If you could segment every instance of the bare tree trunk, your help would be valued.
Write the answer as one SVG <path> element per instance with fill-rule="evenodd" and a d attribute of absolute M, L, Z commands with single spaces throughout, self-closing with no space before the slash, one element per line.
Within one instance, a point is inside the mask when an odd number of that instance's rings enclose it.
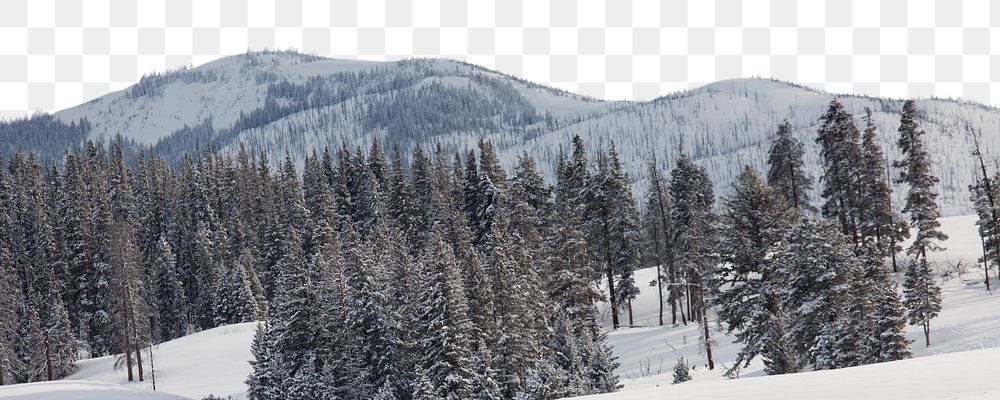
<path fill-rule="evenodd" d="M 977 136 L 973 134 L 975 148 L 974 155 L 976 155 L 979 161 L 981 171 L 983 175 L 983 182 L 990 208 L 990 215 L 995 229 L 1000 229 L 1000 217 L 997 213 L 997 209 L 996 200 L 993 196 L 993 187 L 987 173 L 980 149 Z M 994 240 L 995 251 L 997 252 L 997 256 L 1000 256 L 1000 240 Z M 998 277 L 1000 277 L 1000 269 L 998 269 Z M 987 280 L 989 279 L 987 272 Z"/>
<path fill-rule="evenodd" d="M 130 345 L 127 345 L 125 351 L 126 362 L 127 374 L 127 379 L 129 383 L 134 381 L 133 373 L 132 356 Z"/>
<path fill-rule="evenodd" d="M 891 245 L 890 243 L 891 248 L 890 251 L 892 262 L 892 272 L 897 274 L 898 270 L 896 251 L 896 246 L 894 234 L 890 239 Z"/>
<path fill-rule="evenodd" d="M 47 380 L 52 382 L 53 378 L 53 371 L 51 355 L 51 349 L 47 330 L 44 334 L 44 340 L 45 352 L 46 364 Z"/>
<path fill-rule="evenodd" d="M 613 328 L 616 329 L 620 327 L 618 312 L 617 302 L 613 278 L 613 272 L 612 268 L 610 264 L 606 264 L 606 274 L 608 282 L 608 286 L 609 292 L 612 316 Z"/>
<path fill-rule="evenodd" d="M 989 260 L 987 256 L 987 248 L 985 240 L 982 236 L 980 236 L 982 247 L 983 253 L 983 257 L 984 273 L 985 277 L 984 282 L 988 291 L 991 291 L 991 286 L 989 272 Z"/>
<path fill-rule="evenodd" d="M 672 264 L 668 268 L 669 282 L 668 280 L 669 287 L 669 291 L 668 296 L 671 306 L 672 324 L 675 325 L 677 324 L 678 298 L 676 294 L 676 279 Z M 686 326 L 686 321 L 683 315 L 683 310 L 681 310 L 682 323 Z"/>
<path fill-rule="evenodd" d="M 151 342 L 150 344 L 149 350 L 150 356 L 149 354 L 150 364 L 150 369 L 152 381 L 152 390 L 156 392 L 156 388 L 155 367 L 154 362 L 153 347 Z"/>
<path fill-rule="evenodd" d="M 141 347 L 139 347 L 137 342 L 137 345 L 135 350 L 137 361 L 137 365 L 138 379 L 140 382 L 144 381 L 143 367 L 142 362 L 141 351 Z"/>
<path fill-rule="evenodd" d="M 662 283 L 661 266 L 659 263 L 656 268 L 657 272 L 657 284 L 658 294 L 659 314 L 658 312 L 660 326 L 664 325 L 663 315 L 664 313 L 664 305 L 663 298 Z M 630 301 L 630 316 L 631 314 L 631 299 Z"/>
<path fill-rule="evenodd" d="M 632 303 L 632 299 L 628 299 L 628 303 L 627 304 L 628 309 L 629 327 L 634 326 L 633 316 Z"/>
<path fill-rule="evenodd" d="M 688 317 L 685 313 L 684 296 L 680 289 L 676 289 L 678 294 L 676 299 L 679 305 L 678 309 L 680 313 L 683 325 L 685 326 L 687 325 Z"/>
<path fill-rule="evenodd" d="M 704 335 L 706 355 L 708 362 L 708 366 L 709 370 L 714 370 L 714 361 L 713 359 L 711 342 L 710 331 L 707 314 L 704 309 L 702 312 L 702 320 Z"/>
<path fill-rule="evenodd" d="M 930 347 L 930 320 L 927 320 L 929 321 L 924 322 L 924 333 L 925 337 L 926 347 Z"/>
<path fill-rule="evenodd" d="M 713 370 L 715 365 L 712 353 L 712 349 L 710 331 L 709 323 L 707 313 L 707 306 L 705 300 L 704 288 L 700 286 L 698 287 L 699 299 L 699 303 L 698 307 L 703 327 L 706 354 L 709 370 Z"/>

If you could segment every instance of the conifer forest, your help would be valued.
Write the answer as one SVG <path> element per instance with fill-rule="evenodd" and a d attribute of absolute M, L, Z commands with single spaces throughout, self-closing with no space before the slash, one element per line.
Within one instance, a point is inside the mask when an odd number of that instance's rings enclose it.
<path fill-rule="evenodd" d="M 870 109 L 858 120 L 836 99 L 823 112 L 811 144 L 797 140 L 788 121 L 777 125 L 764 171 L 747 165 L 718 197 L 707 169 L 682 154 L 671 170 L 661 170 L 651 150 L 639 194 L 614 142 L 592 146 L 577 135 L 563 146 L 554 165 L 543 168 L 529 151 L 518 156 L 514 169 L 505 169 L 491 141 L 481 139 L 472 150 L 437 144 L 403 151 L 395 144 L 373 140 L 368 148 L 345 146 L 277 160 L 241 146 L 236 153 L 216 152 L 210 145 L 173 163 L 151 148 L 131 153 L 123 140 L 88 141 L 53 161 L 21 150 L 2 163 L 0 188 L 0 385 L 57 379 L 73 374 L 79 359 L 112 355 L 131 382 L 150 379 L 154 345 L 222 325 L 257 321 L 246 393 L 250 400 L 306 399 L 547 399 L 612 392 L 621 388 L 617 359 L 600 313 L 609 312 L 613 329 L 634 326 L 632 303 L 641 290 L 658 295 L 660 325 L 697 325 L 707 369 L 723 368 L 734 377 L 754 359 L 763 361 L 767 375 L 856 366 L 910 358 L 912 346 L 931 346 L 942 295 L 927 258 L 949 239 L 940 229 L 935 176 L 914 101 L 904 103 L 894 149 L 882 148 Z M 1000 192 L 977 147 L 981 170 L 968 190 L 978 216 L 986 265 L 1000 263 Z M 718 366 L 712 356 L 717 325 L 741 346 L 736 362 Z M 818 146 L 822 173 L 812 177 L 803 159 L 806 144 Z M 903 332 L 908 324 L 922 327 L 924 341 L 911 343 Z M 636 282 L 636 270 L 656 268 L 654 282 Z M 675 383 L 691 379 L 683 358 L 674 372 Z M 894 187 L 903 187 L 904 208 L 893 208 Z M 886 151 L 902 155 L 889 163 Z"/>

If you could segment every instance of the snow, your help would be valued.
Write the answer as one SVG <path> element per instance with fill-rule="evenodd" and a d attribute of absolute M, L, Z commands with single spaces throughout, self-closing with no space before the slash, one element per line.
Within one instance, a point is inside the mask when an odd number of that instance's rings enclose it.
<path fill-rule="evenodd" d="M 786 375 L 703 382 L 693 381 L 671 386 L 669 380 L 650 380 L 627 386 L 626 390 L 616 393 L 583 397 L 579 399 L 628 399 L 632 400 L 673 399 L 729 399 L 752 400 L 797 399 L 824 400 L 871 399 L 935 400 L 944 399 L 1000 399 L 1000 381 L 994 379 L 1000 371 L 1000 349 L 993 348 L 849 368 Z"/>
<path fill-rule="evenodd" d="M 925 347 L 921 326 L 907 326 L 907 333 L 915 359 L 832 371 L 809 372 L 779 377 L 764 376 L 762 363 L 757 359 L 740 374 L 741 379 L 729 380 L 722 375 L 741 348 L 713 320 L 712 324 L 714 371 L 707 371 L 705 357 L 700 348 L 697 324 L 670 327 L 669 307 L 665 308 L 666 326 L 658 326 L 656 289 L 645 285 L 655 278 L 655 267 L 637 271 L 636 280 L 643 291 L 633 303 L 636 327 L 617 329 L 607 335 L 621 364 L 618 370 L 626 387 L 618 394 L 592 397 L 604 399 L 686 398 L 696 393 L 705 398 L 773 399 L 782 398 L 841 399 L 868 398 L 936 399 L 980 395 L 984 398 L 1000 398 L 1000 383 L 994 382 L 998 367 L 989 367 L 1000 353 L 1000 318 L 996 318 L 996 311 L 1000 306 L 1000 297 L 985 290 L 983 265 L 976 262 L 982 251 L 974 216 L 941 218 L 941 230 L 951 237 L 943 244 L 946 250 L 929 255 L 942 286 L 943 310 L 932 322 L 931 347 Z M 693 381 L 679 385 L 672 385 L 672 369 L 678 357 L 685 357 L 695 369 L 692 373 Z M 998 291 L 996 271 L 992 270 L 991 288 Z M 604 309 L 605 326 L 610 327 L 610 315 Z M 901 272 L 894 276 L 901 284 Z"/>
<path fill-rule="evenodd" d="M 190 398 L 167 393 L 106 383 L 96 382 L 63 380 L 59 381 L 0 386 L 0 400 L 114 400 L 190 400 Z"/>
<path fill-rule="evenodd" d="M 244 323 L 219 327 L 189 335 L 175 340 L 162 343 L 155 347 L 153 360 L 155 367 L 157 390 L 198 399 L 211 394 L 222 397 L 231 396 L 235 399 L 246 399 L 246 386 L 244 381 L 252 371 L 248 361 L 252 359 L 250 349 L 257 323 Z M 147 381 L 140 383 L 127 383 L 125 370 L 114 371 L 114 356 L 79 361 L 80 371 L 66 379 L 73 380 L 94 381 L 120 385 L 132 388 L 152 388 L 152 382 L 147 373 Z"/>

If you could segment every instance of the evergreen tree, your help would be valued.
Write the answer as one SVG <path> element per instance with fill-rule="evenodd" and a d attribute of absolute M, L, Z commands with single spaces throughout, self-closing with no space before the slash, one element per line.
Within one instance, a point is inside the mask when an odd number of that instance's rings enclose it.
<path fill-rule="evenodd" d="M 870 319 L 871 331 L 862 335 L 861 353 L 864 357 L 864 363 L 874 363 L 899 360 L 911 357 L 909 346 L 910 341 L 905 336 L 906 319 L 902 303 L 895 283 L 886 269 L 881 256 L 877 256 L 878 252 L 871 250 L 864 253 L 865 280 L 862 284 L 870 289 L 870 294 L 873 309 L 870 316 L 863 316 L 866 320 Z"/>
<path fill-rule="evenodd" d="M 842 349 L 834 345 L 836 338 L 850 334 L 848 322 L 861 322 L 849 320 L 846 309 L 853 301 L 850 282 L 863 277 L 863 272 L 848 239 L 831 223 L 806 219 L 786 233 L 787 248 L 775 255 L 782 275 L 786 277 L 787 287 L 782 294 L 784 308 L 788 311 L 788 329 L 790 341 L 799 359 L 799 367 L 811 364 L 819 368 L 832 366 L 826 361 L 838 358 Z M 820 339 L 827 339 L 827 347 L 819 346 Z"/>
<path fill-rule="evenodd" d="M 373 397 L 382 388 L 387 385 L 394 386 L 394 381 L 400 374 L 397 358 L 401 356 L 399 340 L 396 336 L 400 330 L 395 316 L 389 306 L 385 291 L 377 282 L 380 276 L 376 268 L 376 264 L 384 260 L 384 254 L 372 254 L 372 247 L 380 253 L 385 247 L 384 239 L 376 237 L 374 247 L 360 243 L 349 224 L 345 231 L 346 237 L 344 241 L 344 274 L 350 297 L 344 322 L 349 334 L 355 342 L 351 349 L 357 364 L 360 368 L 358 380 L 354 388 L 356 395 L 363 397 Z"/>
<path fill-rule="evenodd" d="M 726 210 L 723 214 L 719 250 L 722 255 L 721 266 L 717 272 L 714 285 L 718 290 L 713 304 L 717 306 L 720 319 L 726 321 L 730 333 L 736 332 L 736 341 L 744 344 L 733 367 L 746 366 L 757 354 L 767 353 L 766 348 L 784 339 L 785 334 L 781 329 L 783 314 L 781 296 L 785 288 L 785 277 L 780 274 L 780 266 L 772 256 L 783 250 L 784 236 L 789 225 L 797 218 L 789 209 L 782 193 L 764 182 L 754 169 L 746 166 L 733 185 L 732 194 L 725 202 Z"/>
<path fill-rule="evenodd" d="M 886 166 L 882 150 L 878 145 L 876 128 L 872 119 L 872 111 L 866 107 L 864 119 L 865 123 L 861 146 L 862 150 L 859 183 L 860 187 L 866 188 L 860 192 L 860 206 L 864 213 L 860 217 L 859 235 L 862 241 L 866 241 L 870 238 L 874 238 L 876 254 L 882 257 L 891 256 L 895 261 L 895 255 L 899 250 L 900 244 L 909 237 L 909 230 L 907 224 L 892 209 L 891 188 L 885 174 Z"/>
<path fill-rule="evenodd" d="M 910 259 L 905 273 L 904 290 L 904 305 L 907 311 L 907 317 L 910 324 L 922 326 L 925 338 L 925 345 L 930 347 L 930 321 L 937 316 L 941 309 L 941 297 L 940 290 L 935 281 L 925 257 Z"/>
<path fill-rule="evenodd" d="M 274 358 L 271 334 L 266 324 L 260 323 L 257 327 L 251 347 L 251 352 L 254 359 L 250 361 L 252 368 L 252 373 L 246 380 L 248 400 L 276 400 L 284 398 L 281 389 L 282 374 Z"/>
<path fill-rule="evenodd" d="M 659 324 L 663 326 L 664 302 L 663 296 L 664 292 L 663 285 L 667 283 L 668 298 L 671 308 L 671 323 L 677 325 L 677 290 L 674 284 L 676 274 L 673 262 L 672 248 L 669 244 L 669 239 L 672 234 L 672 223 L 670 219 L 670 212 L 672 205 L 667 182 L 662 176 L 656 162 L 655 152 L 649 164 L 650 184 L 641 221 L 644 236 L 643 249 L 646 262 L 655 264 L 657 271 L 656 278 L 659 312 Z"/>
<path fill-rule="evenodd" d="M 921 137 L 926 133 L 917 124 L 915 103 L 911 100 L 904 103 L 900 122 L 898 146 L 902 154 L 902 159 L 896 162 L 895 166 L 900 170 L 900 176 L 897 182 L 907 184 L 909 187 L 903 212 L 911 215 L 911 225 L 918 232 L 907 253 L 913 256 L 926 259 L 928 251 L 942 250 L 937 242 L 947 240 L 948 236 L 940 231 L 939 214 L 936 199 L 938 195 L 933 188 L 940 180 L 930 173 L 930 156 Z"/>
<path fill-rule="evenodd" d="M 673 376 L 673 384 L 682 383 L 691 380 L 689 369 L 687 362 L 683 357 L 677 359 L 674 369 Z"/>
<path fill-rule="evenodd" d="M 433 393 L 428 393 L 426 384 L 420 381 L 422 377 L 418 373 L 417 380 L 418 389 L 414 394 L 414 398 L 424 398 L 433 395 L 446 399 L 461 399 L 470 398 L 472 391 L 470 381 L 472 374 L 471 366 L 470 333 L 471 329 L 467 317 L 467 307 L 462 291 L 452 250 L 443 240 L 439 232 L 433 232 L 425 253 L 420 290 L 421 303 L 414 323 L 421 327 L 420 342 L 421 351 L 420 365 L 433 389 Z"/>
<path fill-rule="evenodd" d="M 674 228 L 671 240 L 676 265 L 685 280 L 675 284 L 684 284 L 688 295 L 688 314 L 692 320 L 697 320 L 702 325 L 703 339 L 710 369 L 714 368 L 714 362 L 711 356 L 711 343 L 706 311 L 704 279 L 709 276 L 713 267 L 716 263 L 713 242 L 715 238 L 715 216 L 711 210 L 714 203 L 712 184 L 704 168 L 697 166 L 687 155 L 681 155 L 671 175 L 670 193 L 673 200 L 673 208 L 670 215 Z"/>
<path fill-rule="evenodd" d="M 638 289 L 635 285 L 633 274 L 639 262 L 639 233 L 638 214 L 631 191 L 630 182 L 623 170 L 613 144 L 608 153 L 598 157 L 598 167 L 588 182 L 586 210 L 584 225 L 593 258 L 603 268 L 606 279 L 614 327 L 619 328 L 618 315 L 623 304 L 628 304 L 629 324 L 632 325 L 631 301 L 638 293 Z"/>
<path fill-rule="evenodd" d="M 154 332 L 154 338 L 165 341 L 181 337 L 187 333 L 188 320 L 187 313 L 187 302 L 179 275 L 176 269 L 176 259 L 165 236 L 161 236 L 158 242 L 153 263 L 155 269 L 156 297 L 158 301 L 157 314 L 156 318 L 158 330 Z"/>
<path fill-rule="evenodd" d="M 804 163 L 803 159 L 804 151 L 802 144 L 793 134 L 791 124 L 785 119 L 778 127 L 777 138 L 772 142 L 769 152 L 768 160 L 769 168 L 767 175 L 767 182 L 778 191 L 787 203 L 805 211 L 813 211 L 816 209 L 811 206 L 808 194 L 812 187 L 812 179 L 804 170 Z"/>
<path fill-rule="evenodd" d="M 902 154 L 902 159 L 896 162 L 895 166 L 900 169 L 899 183 L 906 183 L 909 187 L 903 212 L 910 214 L 912 227 L 916 229 L 916 235 L 907 253 L 914 257 L 907 268 L 904 286 L 905 302 L 911 324 L 921 324 L 924 330 L 926 346 L 930 346 L 930 320 L 934 318 L 940 310 L 940 291 L 928 267 L 927 252 L 942 250 L 938 242 L 947 240 L 948 236 L 940 231 L 939 212 L 936 202 L 937 194 L 933 188 L 940 180 L 930 173 L 930 157 L 922 139 L 924 132 L 917 123 L 915 102 L 911 100 L 904 103 L 900 122 L 898 146 Z"/>
<path fill-rule="evenodd" d="M 859 131 L 852 116 L 836 98 L 830 102 L 827 112 L 820 119 L 821 125 L 817 133 L 816 143 L 820 145 L 821 164 L 824 170 L 821 180 L 823 187 L 821 192 L 824 202 L 821 208 L 823 216 L 837 221 L 841 231 L 856 244 L 860 241 L 858 227 L 860 216 L 860 203 L 859 194 L 862 189 L 857 178 L 861 168 L 858 161 L 862 153 Z"/>

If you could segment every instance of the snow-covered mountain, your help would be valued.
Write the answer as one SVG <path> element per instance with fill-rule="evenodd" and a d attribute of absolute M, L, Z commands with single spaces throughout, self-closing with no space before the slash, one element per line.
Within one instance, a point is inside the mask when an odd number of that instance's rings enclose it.
<path fill-rule="evenodd" d="M 787 118 L 807 147 L 807 162 L 815 179 L 820 175 L 814 139 L 819 117 L 834 96 L 859 118 L 865 105 L 874 109 L 884 149 L 890 161 L 899 157 L 895 137 L 902 100 L 830 94 L 782 82 L 760 79 L 729 80 L 645 102 L 606 102 L 579 96 L 457 61 L 432 59 L 380 62 L 336 60 L 290 52 L 260 52 L 227 57 L 201 66 L 145 77 L 134 86 L 54 114 L 55 122 L 29 124 L 21 120 L 0 125 L 0 152 L 24 147 L 59 157 L 67 143 L 86 138 L 107 139 L 119 134 L 140 146 L 155 146 L 157 151 L 176 161 L 185 152 L 198 152 L 209 144 L 222 151 L 234 152 L 241 143 L 276 160 L 287 154 L 297 158 L 326 146 L 365 146 L 375 137 L 399 144 L 405 153 L 417 144 L 440 144 L 452 151 L 473 148 L 480 138 L 492 140 L 509 166 L 525 151 L 536 157 L 547 174 L 552 172 L 554 163 L 573 135 L 580 134 L 591 147 L 608 147 L 614 141 L 635 182 L 636 193 L 644 192 L 648 154 L 655 150 L 662 168 L 669 168 L 683 151 L 708 168 L 719 192 L 724 193 L 745 163 L 763 169 L 767 150 L 778 123 Z M 920 119 L 933 153 L 934 171 L 940 178 L 940 200 L 944 216 L 970 213 L 967 187 L 974 180 L 969 127 L 982 131 L 984 152 L 991 158 L 1000 155 L 1000 109 L 965 102 L 933 99 L 919 101 Z M 59 131 L 63 140 L 47 144 L 36 136 Z"/>

